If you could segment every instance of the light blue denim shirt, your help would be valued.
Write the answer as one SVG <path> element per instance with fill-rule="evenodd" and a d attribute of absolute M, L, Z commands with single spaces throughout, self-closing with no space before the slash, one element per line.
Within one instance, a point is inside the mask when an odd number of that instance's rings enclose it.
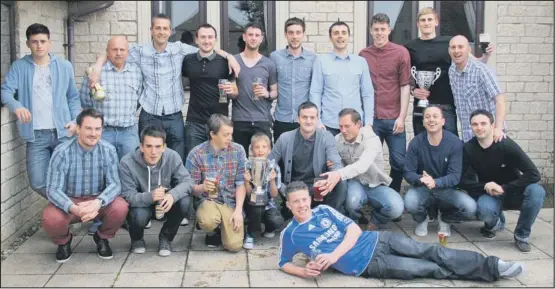
<path fill-rule="evenodd" d="M 286 49 L 277 50 L 271 53 L 270 58 L 274 63 L 277 69 L 278 89 L 278 95 L 274 118 L 278 121 L 282 122 L 293 123 L 297 121 L 297 112 L 299 105 L 309 99 L 310 86 L 312 75 L 312 70 L 313 64 L 316 58 L 316 54 L 303 48 L 300 56 L 294 56 Z"/>
<path fill-rule="evenodd" d="M 321 122 L 328 127 L 338 129 L 339 127 L 339 119 L 338 114 L 344 108 L 352 108 L 356 110 L 361 114 L 364 125 L 373 124 L 374 112 L 374 92 L 369 71 L 368 65 L 365 59 L 357 55 L 349 54 L 343 58 L 332 52 L 328 54 L 320 56 L 316 59 L 313 66 L 311 87 L 310 90 L 310 100 L 318 106 L 321 113 Z"/>

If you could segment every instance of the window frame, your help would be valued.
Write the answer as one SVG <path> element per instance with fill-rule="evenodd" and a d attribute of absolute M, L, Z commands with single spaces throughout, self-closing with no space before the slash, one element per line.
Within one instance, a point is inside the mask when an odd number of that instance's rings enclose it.
<path fill-rule="evenodd" d="M 264 24 L 265 26 L 264 38 L 265 37 L 268 43 L 268 55 L 272 52 L 276 50 L 276 37 L 275 33 L 276 21 L 276 10 L 275 1 L 261 1 L 265 2 L 265 6 L 267 10 L 266 14 L 268 19 L 267 18 Z M 222 50 L 227 51 L 229 50 L 228 37 L 229 39 L 229 28 L 228 1 L 220 1 L 220 20 L 221 26 L 220 35 L 220 46 Z"/>
<path fill-rule="evenodd" d="M 171 19 L 171 6 L 169 2 L 174 2 L 172 1 L 151 1 L 151 17 L 153 17 L 160 13 L 164 14 Z M 207 1 L 198 1 L 199 3 L 199 25 L 201 25 L 205 23 L 207 23 Z M 165 11 L 160 11 L 160 7 L 161 4 L 166 4 Z"/>
<path fill-rule="evenodd" d="M 414 39 L 418 37 L 418 28 L 416 25 L 416 21 L 417 21 L 416 17 L 418 12 L 418 2 L 420 1 L 407 1 L 405 2 L 410 2 L 411 6 L 411 20 L 413 24 L 411 27 L 411 39 Z M 377 2 L 375 1 L 367 1 L 368 5 L 367 6 L 368 24 L 366 28 L 367 30 L 367 46 L 373 45 L 373 41 L 371 33 L 371 20 L 375 13 L 374 10 L 374 2 Z"/>
<path fill-rule="evenodd" d="M 475 9 L 476 20 L 474 48 L 474 55 L 477 57 L 481 57 L 483 54 L 478 40 L 479 34 L 484 33 L 485 9 L 485 1 L 473 0 L 476 4 Z M 436 35 L 440 37 L 440 28 L 442 16 L 441 15 L 441 5 L 443 1 L 434 1 L 434 8 L 438 14 L 440 20 L 439 24 L 436 28 Z"/>

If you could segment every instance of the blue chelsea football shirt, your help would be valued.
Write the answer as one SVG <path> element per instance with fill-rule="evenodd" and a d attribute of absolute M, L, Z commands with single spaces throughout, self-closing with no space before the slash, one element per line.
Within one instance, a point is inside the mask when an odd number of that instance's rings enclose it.
<path fill-rule="evenodd" d="M 286 228 L 282 231 L 280 238 L 279 261 L 278 265 L 280 268 L 287 263 L 292 261 L 294 255 L 301 252 L 307 256 L 311 256 L 311 252 L 318 249 L 323 253 L 330 253 L 334 251 L 344 239 L 347 227 L 354 222 L 331 207 L 326 205 L 320 205 L 312 210 L 312 218 L 305 222 L 300 224 L 294 217 Z M 358 276 L 364 272 L 371 260 L 378 238 L 378 232 L 364 231 L 361 235 L 354 246 L 335 263 L 331 267 L 347 275 L 351 275 Z"/>

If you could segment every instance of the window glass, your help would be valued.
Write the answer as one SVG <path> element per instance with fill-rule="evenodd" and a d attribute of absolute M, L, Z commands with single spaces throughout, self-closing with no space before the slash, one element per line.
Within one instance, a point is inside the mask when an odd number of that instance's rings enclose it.
<path fill-rule="evenodd" d="M 390 41 L 401 45 L 417 37 L 414 34 L 415 19 L 416 11 L 413 11 L 413 5 L 412 1 L 373 1 L 373 11 L 372 15 L 369 15 L 369 24 L 373 16 L 377 13 L 385 13 L 390 19 L 390 23 L 392 30 L 389 39 Z M 371 35 L 369 35 L 370 39 L 371 42 Z"/>
<path fill-rule="evenodd" d="M 227 19 L 223 20 L 228 22 L 228 29 L 225 41 L 227 42 L 225 46 L 226 51 L 233 54 L 239 54 L 244 48 L 244 42 L 242 39 L 243 28 L 250 22 L 258 22 L 264 26 L 264 39 L 260 47 L 260 53 L 268 56 L 271 51 L 268 51 L 268 36 L 273 34 L 272 32 L 268 33 L 267 28 L 268 12 L 267 1 L 227 1 Z"/>

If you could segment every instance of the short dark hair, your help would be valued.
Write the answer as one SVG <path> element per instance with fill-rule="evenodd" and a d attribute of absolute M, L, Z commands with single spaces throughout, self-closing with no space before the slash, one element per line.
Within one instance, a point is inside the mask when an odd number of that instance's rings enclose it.
<path fill-rule="evenodd" d="M 494 124 L 494 118 L 493 114 L 486 110 L 482 109 L 476 109 L 471 113 L 469 121 L 470 121 L 471 124 L 471 121 L 474 116 L 481 115 L 483 115 L 487 117 L 490 121 L 490 124 Z"/>
<path fill-rule="evenodd" d="M 261 30 L 263 36 L 265 31 L 265 30 L 263 25 L 261 23 L 257 22 L 248 22 L 244 27 L 243 34 L 250 28 L 256 28 Z"/>
<path fill-rule="evenodd" d="M 298 191 L 305 190 L 308 192 L 308 187 L 304 182 L 300 181 L 293 181 L 286 186 L 285 192 L 287 199 L 289 199 L 289 195 L 293 193 Z"/>
<path fill-rule="evenodd" d="M 329 31 L 329 37 L 331 37 L 332 29 L 333 27 L 338 26 L 346 26 L 348 30 L 348 34 L 350 35 L 350 28 L 348 24 L 342 21 L 337 21 L 335 22 L 330 26 Z"/>
<path fill-rule="evenodd" d="M 359 112 L 352 108 L 343 108 L 339 113 L 339 118 L 344 117 L 342 116 L 350 115 L 351 117 L 351 119 L 355 124 L 361 121 L 361 116 Z"/>
<path fill-rule="evenodd" d="M 287 28 L 290 26 L 295 25 L 300 25 L 302 28 L 303 32 L 305 32 L 306 26 L 305 22 L 301 19 L 297 17 L 291 17 L 293 18 L 289 18 L 285 23 L 284 27 L 284 31 L 287 32 Z"/>
<path fill-rule="evenodd" d="M 318 106 L 314 103 L 310 101 L 305 101 L 299 106 L 298 111 L 298 116 L 300 116 L 301 109 L 302 110 L 308 109 L 312 108 L 315 108 L 317 111 L 317 115 L 319 115 L 318 108 Z"/>
<path fill-rule="evenodd" d="M 100 118 L 102 126 L 104 125 L 104 115 L 99 111 L 94 108 L 88 108 L 83 110 L 77 115 L 76 122 L 78 126 L 81 126 L 83 122 L 85 117 Z"/>
<path fill-rule="evenodd" d="M 209 139 L 211 138 L 210 136 L 210 132 L 214 132 L 214 135 L 218 133 L 222 126 L 226 125 L 227 126 L 233 127 L 233 123 L 232 122 L 227 116 L 217 113 L 211 115 L 208 121 L 209 132 L 208 135 Z"/>
<path fill-rule="evenodd" d="M 41 34 L 46 34 L 49 40 L 50 38 L 50 32 L 48 27 L 42 24 L 38 23 L 33 23 L 35 24 L 31 24 L 26 30 L 26 37 L 28 41 L 32 35 Z"/>
<path fill-rule="evenodd" d="M 443 109 L 438 105 L 430 104 L 428 106 L 423 109 L 422 113 L 423 117 L 427 109 L 432 108 L 438 108 L 443 119 L 444 117 Z"/>
<path fill-rule="evenodd" d="M 153 17 L 152 16 L 151 23 L 151 28 L 154 24 L 154 20 L 157 19 L 165 19 L 171 22 L 170 18 L 164 14 L 160 13 L 162 14 L 158 14 Z M 171 25 L 170 23 L 170 27 L 171 29 Z"/>
<path fill-rule="evenodd" d="M 215 36 L 217 39 L 217 32 L 214 26 L 210 24 L 206 23 L 202 24 L 197 28 L 196 34 L 196 37 L 198 37 L 198 31 L 202 28 L 209 28 L 213 29 L 214 33 L 215 31 Z"/>
<path fill-rule="evenodd" d="M 390 25 L 390 19 L 387 14 L 383 13 L 378 13 L 374 15 L 371 20 L 371 25 L 375 24 L 376 23 L 385 23 L 389 25 Z"/>
<path fill-rule="evenodd" d="M 144 145 L 144 140 L 146 136 L 148 136 L 158 138 L 162 138 L 164 144 L 165 142 L 166 144 L 166 133 L 164 129 L 161 126 L 157 125 L 148 125 L 141 131 L 140 136 L 140 143 Z"/>
<path fill-rule="evenodd" d="M 189 30 L 184 30 L 186 31 L 183 31 L 180 38 L 180 42 L 183 43 L 187 44 L 192 45 L 194 41 L 194 38 L 192 34 Z"/>

